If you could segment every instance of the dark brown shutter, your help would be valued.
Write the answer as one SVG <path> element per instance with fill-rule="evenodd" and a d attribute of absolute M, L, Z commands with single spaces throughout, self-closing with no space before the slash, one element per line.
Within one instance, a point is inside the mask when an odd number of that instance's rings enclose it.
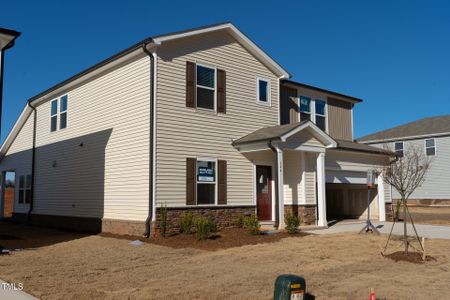
<path fill-rule="evenodd" d="M 186 64 L 186 106 L 194 108 L 195 106 L 195 67 L 196 67 L 195 63 L 187 61 Z"/>
<path fill-rule="evenodd" d="M 223 70 L 218 69 L 217 72 L 217 112 L 224 113 L 226 113 L 226 72 Z"/>
<path fill-rule="evenodd" d="M 195 202 L 196 188 L 196 159 L 194 158 L 187 158 L 186 161 L 186 204 L 189 205 L 195 205 L 196 201 Z"/>
<path fill-rule="evenodd" d="M 218 160 L 218 204 L 227 204 L 227 162 L 224 160 Z"/>

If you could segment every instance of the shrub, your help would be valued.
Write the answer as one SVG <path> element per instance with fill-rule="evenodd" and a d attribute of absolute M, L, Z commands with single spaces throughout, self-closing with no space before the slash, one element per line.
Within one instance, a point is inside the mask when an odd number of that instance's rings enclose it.
<path fill-rule="evenodd" d="M 239 215 L 237 216 L 236 225 L 238 228 L 242 228 L 244 225 L 244 220 L 245 216 L 243 215 Z"/>
<path fill-rule="evenodd" d="M 186 212 L 182 214 L 180 224 L 180 232 L 186 234 L 191 234 L 192 232 L 193 220 L 193 216 L 192 212 Z"/>
<path fill-rule="evenodd" d="M 216 232 L 216 224 L 211 219 L 203 217 L 199 217 L 195 219 L 196 236 L 198 240 L 203 240 L 207 239 L 210 235 L 211 233 Z"/>
<path fill-rule="evenodd" d="M 291 214 L 287 214 L 285 217 L 286 225 L 286 230 L 287 230 L 289 234 L 295 234 L 299 231 L 298 227 L 299 226 L 301 221 L 299 217 Z"/>
<path fill-rule="evenodd" d="M 251 216 L 244 217 L 243 224 L 244 228 L 251 234 L 253 235 L 257 235 L 260 233 L 259 228 L 260 230 L 260 225 L 258 220 L 256 216 L 255 215 L 251 215 Z"/>
<path fill-rule="evenodd" d="M 161 235 L 164 237 L 166 237 L 167 229 L 167 206 L 162 204 L 161 205 L 160 213 L 161 217 L 160 221 Z"/>

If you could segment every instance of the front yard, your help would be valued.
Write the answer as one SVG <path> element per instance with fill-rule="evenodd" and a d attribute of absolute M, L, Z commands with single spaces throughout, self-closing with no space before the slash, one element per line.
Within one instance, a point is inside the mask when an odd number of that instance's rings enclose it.
<path fill-rule="evenodd" d="M 0 246 L 24 248 L 9 255 L 0 256 L 0 279 L 11 282 L 22 282 L 26 292 L 43 299 L 121 299 L 125 298 L 136 299 L 174 298 L 191 299 L 271 299 L 273 292 L 273 284 L 277 275 L 287 273 L 303 275 L 306 279 L 308 292 L 318 299 L 367 299 L 371 288 L 375 290 L 378 299 L 450 299 L 448 285 L 450 278 L 450 240 L 427 240 L 427 251 L 436 259 L 422 264 L 397 262 L 381 257 L 380 252 L 386 237 L 367 236 L 350 233 L 331 235 L 312 235 L 297 237 L 289 237 L 267 243 L 210 251 L 188 248 L 173 248 L 147 243 L 137 247 L 129 245 L 129 240 L 98 236 L 87 236 L 0 222 Z"/>

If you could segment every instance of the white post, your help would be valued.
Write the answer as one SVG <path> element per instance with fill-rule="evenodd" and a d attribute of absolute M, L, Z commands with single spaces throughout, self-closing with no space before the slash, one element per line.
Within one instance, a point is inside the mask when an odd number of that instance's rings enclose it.
<path fill-rule="evenodd" d="M 378 180 L 378 197 L 379 217 L 379 221 L 383 222 L 386 221 L 385 208 L 385 196 L 384 191 L 385 185 L 382 174 L 380 173 L 377 180 Z"/>
<path fill-rule="evenodd" d="M 276 146 L 277 156 L 277 168 L 278 190 L 278 208 L 279 224 L 278 229 L 284 229 L 285 227 L 284 212 L 284 192 L 283 161 L 283 151 L 277 147 Z"/>
<path fill-rule="evenodd" d="M 318 203 L 318 226 L 327 226 L 326 209 L 326 196 L 325 163 L 325 153 L 319 153 L 317 157 L 317 181 Z"/>

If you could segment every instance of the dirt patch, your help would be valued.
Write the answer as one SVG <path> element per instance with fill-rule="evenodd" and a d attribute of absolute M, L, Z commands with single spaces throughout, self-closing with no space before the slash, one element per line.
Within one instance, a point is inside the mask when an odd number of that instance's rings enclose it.
<path fill-rule="evenodd" d="M 420 224 L 442 225 L 446 226 L 450 226 L 450 207 L 431 207 L 409 206 L 409 210 L 413 219 L 415 223 Z M 400 217 L 403 218 L 403 214 L 401 212 Z M 409 216 L 408 221 L 409 223 Z"/>
<path fill-rule="evenodd" d="M 196 239 L 195 234 L 185 235 L 186 234 L 181 234 L 165 238 L 160 237 L 148 241 L 154 244 L 171 247 L 172 248 L 183 248 L 190 247 L 203 250 L 213 251 L 248 245 L 254 245 L 264 243 L 272 243 L 288 237 L 297 237 L 306 236 L 306 233 L 299 233 L 294 235 L 290 235 L 286 232 L 280 232 L 267 234 L 251 235 L 246 230 L 239 228 L 231 228 L 222 230 L 207 240 L 200 241 Z"/>
<path fill-rule="evenodd" d="M 272 243 L 288 237 L 302 237 L 309 234 L 301 232 L 291 235 L 286 232 L 270 232 L 272 233 L 263 232 L 258 235 L 250 235 L 245 229 L 239 228 L 229 228 L 227 229 L 223 229 L 216 233 L 206 240 L 198 240 L 194 234 L 179 234 L 166 237 L 159 236 L 149 239 L 143 239 L 142 237 L 132 236 L 117 235 L 106 233 L 99 234 L 103 237 L 116 238 L 130 240 L 138 240 L 157 245 L 164 246 L 176 249 L 185 248 L 191 248 L 209 251 L 214 251 L 248 245 L 254 245 L 264 243 Z"/>
<path fill-rule="evenodd" d="M 0 258 L 0 279 L 10 282 L 23 283 L 25 291 L 41 299 L 256 299 L 272 299 L 275 279 L 279 274 L 295 274 L 305 277 L 307 284 L 307 292 L 319 299 L 367 299 L 371 288 L 375 289 L 377 297 L 381 299 L 450 299 L 448 284 L 450 280 L 450 240 L 427 240 L 427 253 L 438 260 L 421 264 L 394 262 L 381 256 L 380 252 L 386 241 L 386 236 L 364 235 L 349 233 L 282 238 L 276 241 L 212 251 L 206 251 L 190 248 L 172 248 L 149 243 L 136 247 L 130 245 L 128 240 L 91 235 L 73 239 L 72 234 L 63 239 L 58 231 L 25 227 L 32 231 L 34 240 L 48 240 L 46 235 L 61 237 L 56 243 L 36 248 L 13 252 Z M 0 223 L 5 234 L 23 237 L 13 225 Z"/>
<path fill-rule="evenodd" d="M 422 258 L 422 254 L 418 252 L 408 252 L 408 254 L 405 254 L 404 251 L 399 251 L 386 255 L 385 256 L 385 257 L 393 260 L 396 262 L 402 261 L 404 262 L 408 262 L 418 264 L 422 264 L 428 261 L 436 261 L 435 257 L 427 256 L 426 255 L 425 262 Z"/>

